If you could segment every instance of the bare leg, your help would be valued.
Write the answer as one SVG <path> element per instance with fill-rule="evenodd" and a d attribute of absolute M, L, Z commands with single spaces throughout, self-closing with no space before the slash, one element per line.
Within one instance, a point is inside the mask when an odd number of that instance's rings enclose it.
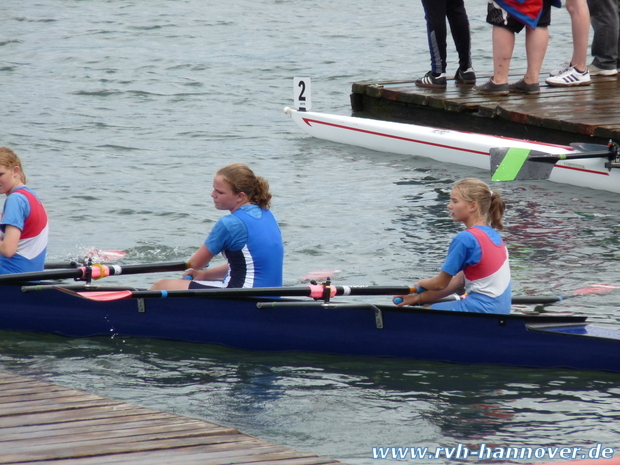
<path fill-rule="evenodd" d="M 511 31 L 503 27 L 497 26 L 493 26 L 492 38 L 493 50 L 493 64 L 494 68 L 493 81 L 496 84 L 506 84 L 508 80 L 510 65 L 515 43 L 515 34 Z"/>
<path fill-rule="evenodd" d="M 524 77 L 525 84 L 534 84 L 539 82 L 539 76 L 542 65 L 548 44 L 549 34 L 547 27 L 538 27 L 533 30 L 526 28 L 526 44 L 527 66 L 527 71 Z"/>
<path fill-rule="evenodd" d="M 188 289 L 190 281 L 189 280 L 175 279 L 160 279 L 153 284 L 148 290 L 183 290 Z"/>
<path fill-rule="evenodd" d="M 571 21 L 573 42 L 573 53 L 571 61 L 572 66 L 576 68 L 578 72 L 584 72 L 586 68 L 587 54 L 589 41 L 590 15 L 588 6 L 586 0 L 566 0 L 566 8 L 571 17 Z"/>

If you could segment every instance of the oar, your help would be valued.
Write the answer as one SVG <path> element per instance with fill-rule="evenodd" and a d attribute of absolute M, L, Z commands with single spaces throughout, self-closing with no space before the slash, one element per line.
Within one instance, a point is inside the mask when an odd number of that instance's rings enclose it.
<path fill-rule="evenodd" d="M 162 290 L 153 291 L 149 290 L 136 291 L 88 292 L 90 291 L 77 292 L 65 289 L 60 286 L 56 287 L 61 291 L 91 300 L 100 301 L 111 301 L 129 298 L 217 298 L 244 297 L 311 297 L 317 299 L 328 299 L 335 296 L 362 296 L 408 294 L 416 291 L 416 287 L 396 286 L 341 286 L 317 284 L 312 284 L 307 286 L 291 287 L 236 288 L 191 289 L 185 290 L 172 290 L 168 291 Z"/>
<path fill-rule="evenodd" d="M 55 288 L 64 292 L 90 300 L 105 302 L 131 298 L 155 298 L 159 299 L 170 298 L 223 298 L 246 297 L 311 297 L 317 299 L 324 299 L 327 288 L 329 297 L 340 296 L 402 295 L 413 293 L 418 289 L 404 286 L 326 286 L 320 284 L 314 285 L 295 287 L 243 288 L 232 288 L 196 289 L 161 291 L 138 291 L 132 290 L 110 291 L 73 291 L 59 286 Z M 571 296 L 514 296 L 512 302 L 516 304 L 548 304 L 561 301 Z"/>
<path fill-rule="evenodd" d="M 132 265 L 104 265 L 96 264 L 89 266 L 83 266 L 71 269 L 46 270 L 42 271 L 0 275 L 0 284 L 19 283 L 25 282 L 47 280 L 68 279 L 73 278 L 77 280 L 82 280 L 99 279 L 108 276 L 126 274 L 155 273 L 159 272 L 182 271 L 186 270 L 190 266 L 185 262 L 163 262 L 159 263 Z"/>
<path fill-rule="evenodd" d="M 618 146 L 611 143 L 606 151 L 592 151 L 557 154 L 553 154 L 530 149 L 517 148 L 511 147 L 492 148 L 490 151 L 490 161 L 492 181 L 502 181 L 548 179 L 557 161 L 561 160 L 595 158 L 606 158 L 610 161 L 615 160 L 618 154 Z"/>
<path fill-rule="evenodd" d="M 552 296 L 513 296 L 511 300 L 513 305 L 517 305 L 550 304 L 559 302 L 574 296 Z M 431 305 L 435 303 L 446 302 L 450 302 L 458 300 L 456 297 L 445 297 L 421 305 Z M 402 298 L 398 297 L 392 301 L 396 304 L 402 303 Z"/>

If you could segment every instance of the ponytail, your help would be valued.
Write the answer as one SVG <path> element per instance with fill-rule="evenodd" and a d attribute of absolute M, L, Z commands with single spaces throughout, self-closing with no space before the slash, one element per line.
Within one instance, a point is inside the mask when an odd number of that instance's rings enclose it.
<path fill-rule="evenodd" d="M 503 224 L 502 220 L 505 209 L 505 204 L 498 190 L 492 191 L 486 183 L 477 179 L 467 178 L 457 182 L 453 187 L 459 191 L 461 196 L 465 201 L 477 203 L 482 217 L 493 228 L 499 230 L 503 230 Z"/>
<path fill-rule="evenodd" d="M 255 175 L 253 171 L 247 166 L 240 163 L 235 163 L 227 166 L 218 170 L 217 175 L 222 176 L 225 181 L 229 183 L 234 193 L 238 194 L 244 191 L 250 203 L 255 204 L 264 209 L 269 209 L 271 205 L 271 201 L 272 195 L 269 191 L 269 183 L 264 178 Z"/>

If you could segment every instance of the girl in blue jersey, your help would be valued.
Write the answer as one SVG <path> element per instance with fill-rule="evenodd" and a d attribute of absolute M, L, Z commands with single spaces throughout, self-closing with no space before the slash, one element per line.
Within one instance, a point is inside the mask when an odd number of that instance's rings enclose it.
<path fill-rule="evenodd" d="M 189 260 L 190 269 L 182 276 L 193 279 L 163 279 L 154 283 L 151 289 L 162 290 L 214 287 L 239 288 L 264 287 L 282 287 L 283 273 L 283 244 L 281 232 L 275 218 L 269 209 L 272 196 L 269 190 L 269 184 L 264 178 L 256 176 L 250 168 L 243 164 L 233 164 L 220 169 L 214 177 L 212 196 L 216 210 L 229 210 L 231 214 L 220 218 L 204 242 Z M 220 253 L 225 257 L 228 263 L 210 268 L 205 268 L 213 258 Z"/>
<path fill-rule="evenodd" d="M 448 207 L 453 220 L 464 223 L 467 229 L 459 233 L 451 242 L 446 260 L 437 276 L 417 281 L 414 286 L 426 289 L 423 293 L 399 296 L 403 301 L 397 306 L 412 305 L 418 306 L 426 302 L 431 302 L 454 293 L 463 288 L 467 292 L 460 300 L 433 304 L 430 308 L 444 310 L 506 314 L 510 313 L 511 299 L 511 278 L 507 250 L 497 230 L 503 230 L 502 217 L 505 209 L 505 205 L 498 191 L 491 191 L 487 184 L 477 179 L 464 179 L 454 185 Z"/>
<path fill-rule="evenodd" d="M 45 209 L 34 192 L 25 186 L 26 178 L 22 168 L 21 161 L 13 151 L 5 147 L 0 147 L 0 193 L 7 196 L 0 218 L 0 274 L 40 271 L 44 269 L 48 239 L 48 219 Z"/>

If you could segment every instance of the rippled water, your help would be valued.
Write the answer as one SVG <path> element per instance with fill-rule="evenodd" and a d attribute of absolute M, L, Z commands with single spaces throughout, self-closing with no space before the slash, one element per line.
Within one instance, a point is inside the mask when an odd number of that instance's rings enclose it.
<path fill-rule="evenodd" d="M 280 221 L 286 244 L 285 283 L 298 284 L 306 272 L 319 269 L 342 270 L 334 276 L 337 282 L 351 284 L 405 284 L 436 273 L 451 238 L 460 230 L 446 215 L 449 188 L 457 179 L 473 175 L 489 181 L 487 172 L 354 148 L 308 138 L 281 111 L 293 98 L 293 76 L 310 76 L 313 84 L 313 110 L 350 114 L 348 95 L 353 81 L 414 79 L 428 71 L 428 55 L 423 14 L 418 2 L 322 1 L 68 1 L 0 2 L 0 144 L 14 148 L 22 156 L 30 184 L 43 198 L 51 218 L 50 260 L 72 259 L 88 246 L 127 251 L 127 264 L 184 259 L 194 251 L 221 213 L 213 209 L 209 196 L 213 172 L 229 162 L 245 162 L 270 181 L 275 196 L 273 209 Z M 246 433 L 284 445 L 331 456 L 353 464 L 370 464 L 372 446 L 509 445 L 620 446 L 620 393 L 617 374 L 463 366 L 433 363 L 296 354 L 277 355 L 245 352 L 210 346 L 122 338 L 71 340 L 47 335 L 1 332 L 0 369 L 36 377 L 134 403 L 237 427 Z M 504 236 L 510 250 L 516 292 L 532 294 L 569 293 L 577 288 L 600 282 L 620 283 L 618 240 L 620 213 L 617 195 L 549 183 L 534 182 L 498 185 L 509 205 Z M 619 327 L 620 292 L 569 300 L 560 307 L 588 315 L 600 325 Z M 479 75 L 490 75 L 490 28 L 484 23 L 485 5 L 469 6 L 472 27 L 474 64 Z M 555 11 L 546 70 L 570 58 L 570 27 L 566 11 Z M 513 65 L 516 72 L 524 68 L 523 37 L 519 37 Z M 108 281 L 145 285 L 155 277 L 130 276 Z"/>

